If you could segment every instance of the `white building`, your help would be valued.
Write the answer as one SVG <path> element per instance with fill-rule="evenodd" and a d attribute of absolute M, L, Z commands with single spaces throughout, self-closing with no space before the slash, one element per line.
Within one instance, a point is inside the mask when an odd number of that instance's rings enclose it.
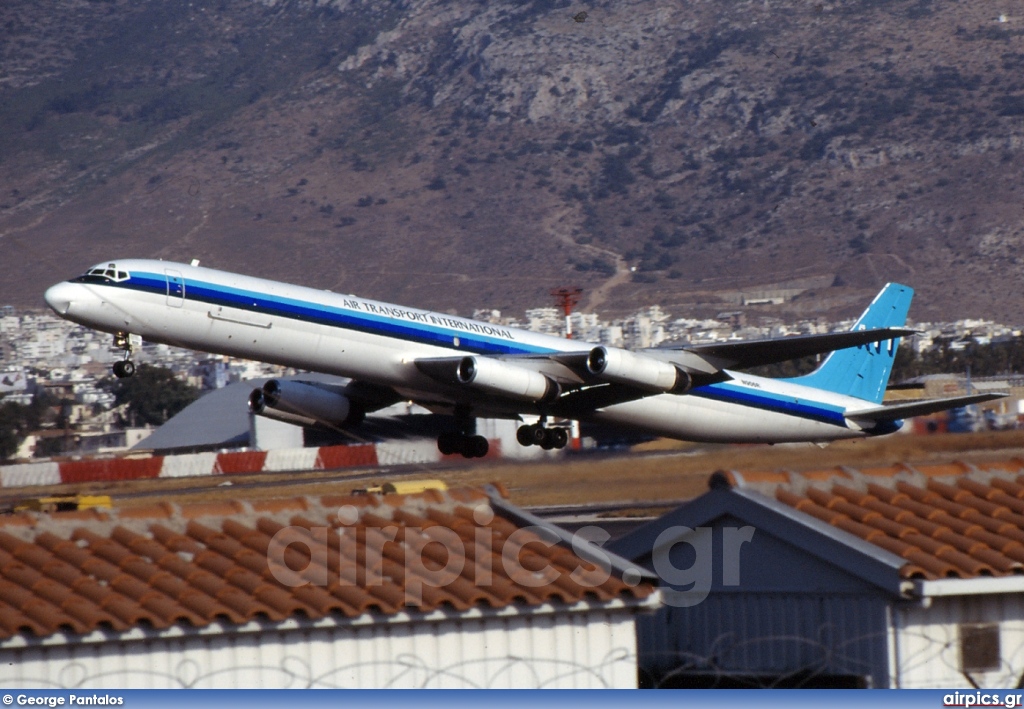
<path fill-rule="evenodd" d="M 573 546 L 567 533 L 511 506 L 493 488 L 403 495 L 352 495 L 333 498 L 211 503 L 184 509 L 165 503 L 99 513 L 14 514 L 0 519 L 0 686 L 7 688 L 194 688 L 635 687 L 637 680 L 635 615 L 658 606 L 659 596 L 648 575 L 581 542 Z"/>
<path fill-rule="evenodd" d="M 651 684 L 663 686 L 781 686 L 997 689 L 1018 687 L 1024 672 L 1024 503 L 1024 463 L 1016 458 L 976 468 L 962 464 L 920 466 L 900 465 L 863 472 L 846 468 L 828 473 L 715 473 L 709 492 L 611 545 L 615 552 L 659 572 L 665 584 L 663 609 L 638 623 L 641 672 Z"/>
<path fill-rule="evenodd" d="M 554 307 L 543 307 L 541 308 L 536 308 L 525 311 L 525 316 L 527 320 L 527 329 L 538 332 L 559 336 L 564 334 L 565 324 L 565 320 L 563 312 Z"/>

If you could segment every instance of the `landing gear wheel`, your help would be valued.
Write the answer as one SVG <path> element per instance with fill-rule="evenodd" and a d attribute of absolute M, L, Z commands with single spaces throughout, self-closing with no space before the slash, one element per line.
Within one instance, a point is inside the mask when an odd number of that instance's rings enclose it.
<path fill-rule="evenodd" d="M 564 428 L 553 428 L 549 429 L 540 424 L 520 426 L 517 430 L 517 441 L 522 445 L 528 447 L 534 445 L 539 446 L 545 450 L 558 449 L 564 448 L 568 442 L 568 434 Z"/>
<path fill-rule="evenodd" d="M 518 428 L 516 434 L 518 443 L 523 446 L 526 447 L 533 445 L 532 426 L 524 425 Z"/>
<path fill-rule="evenodd" d="M 532 445 L 543 445 L 543 444 L 547 437 L 547 430 L 540 424 L 536 424 L 528 427 L 529 431 L 528 433 L 529 439 Z"/>
<path fill-rule="evenodd" d="M 465 441 L 465 446 L 462 452 L 465 457 L 470 458 L 482 458 L 486 456 L 489 450 L 489 442 L 485 437 L 477 435 L 477 436 L 468 437 Z"/>
<path fill-rule="evenodd" d="M 129 359 L 132 353 L 135 345 L 141 345 L 141 338 L 122 332 L 120 332 L 114 335 L 114 346 L 120 349 L 124 352 L 124 359 L 114 364 L 112 368 L 114 375 L 118 378 L 125 378 L 133 376 L 135 372 L 135 364 Z"/>
<path fill-rule="evenodd" d="M 527 447 L 540 444 L 543 439 L 543 427 L 539 425 L 522 425 L 517 430 L 517 440 L 522 446 Z"/>
<path fill-rule="evenodd" d="M 135 364 L 130 360 L 116 361 L 112 368 L 114 374 L 118 379 L 132 377 L 135 372 Z"/>
<path fill-rule="evenodd" d="M 483 458 L 489 451 L 489 442 L 485 437 L 477 435 L 473 436 L 468 436 L 452 432 L 446 432 L 439 435 L 438 440 L 438 449 L 444 455 L 459 454 L 466 458 Z"/>
<path fill-rule="evenodd" d="M 516 441 L 518 441 L 520 446 L 542 446 L 548 434 L 548 429 L 538 423 L 527 426 L 519 426 L 515 433 Z"/>
<path fill-rule="evenodd" d="M 458 434 L 450 432 L 440 433 L 438 440 L 438 448 L 442 455 L 451 455 L 460 451 L 460 440 L 462 437 Z"/>
<path fill-rule="evenodd" d="M 548 430 L 548 437 L 550 438 L 553 448 L 558 449 L 562 449 L 568 444 L 568 434 L 564 428 L 554 428 Z"/>

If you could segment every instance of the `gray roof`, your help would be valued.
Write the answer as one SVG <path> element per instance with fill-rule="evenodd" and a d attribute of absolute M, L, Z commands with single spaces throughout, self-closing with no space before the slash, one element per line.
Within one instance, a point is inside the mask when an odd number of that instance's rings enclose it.
<path fill-rule="evenodd" d="M 243 447 L 250 444 L 250 431 L 248 398 L 252 390 L 261 387 L 269 378 L 260 378 L 236 383 L 208 392 L 173 417 L 148 437 L 135 445 L 132 449 L 161 451 L 214 449 Z M 286 379 L 299 378 L 308 380 L 321 379 L 317 374 L 300 377 L 282 377 Z M 327 381 L 344 383 L 348 381 L 334 377 Z"/>
<path fill-rule="evenodd" d="M 608 545 L 610 551 L 634 561 L 650 556 L 659 534 L 672 527 L 686 527 L 691 530 L 709 526 L 716 520 L 723 518 L 735 518 L 792 545 L 813 557 L 841 568 L 852 575 L 897 596 L 904 595 L 900 569 L 907 563 L 905 559 L 754 490 L 716 484 L 710 491 Z M 681 529 L 676 539 L 686 536 Z"/>
<path fill-rule="evenodd" d="M 152 450 L 156 452 L 180 452 L 244 447 L 252 445 L 250 438 L 250 416 L 248 408 L 248 398 L 252 390 L 261 387 L 269 379 L 261 378 L 235 383 L 207 393 L 184 409 L 149 436 L 134 446 L 132 450 Z M 444 418 L 429 414 L 397 415 L 386 409 L 368 417 L 361 425 L 350 433 L 339 430 L 337 443 L 375 442 L 383 439 L 435 436 L 444 424 Z M 312 381 L 340 386 L 350 383 L 348 379 L 315 373 L 305 373 L 297 375 L 276 378 L 285 380 Z"/>

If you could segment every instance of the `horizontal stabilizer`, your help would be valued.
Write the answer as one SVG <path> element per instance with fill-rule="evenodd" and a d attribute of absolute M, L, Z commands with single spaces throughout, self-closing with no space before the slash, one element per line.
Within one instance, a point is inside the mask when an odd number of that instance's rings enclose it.
<path fill-rule="evenodd" d="M 811 355 L 822 354 L 851 347 L 903 337 L 915 334 L 916 330 L 900 327 L 887 327 L 814 335 L 807 335 L 748 341 L 711 343 L 682 347 L 686 351 L 720 360 L 723 368 L 737 369 L 792 360 Z"/>
<path fill-rule="evenodd" d="M 920 401 L 915 401 L 846 412 L 846 418 L 876 421 L 889 421 L 918 416 L 922 416 L 946 410 L 997 399 L 1008 396 L 1004 393 L 986 393 Z"/>

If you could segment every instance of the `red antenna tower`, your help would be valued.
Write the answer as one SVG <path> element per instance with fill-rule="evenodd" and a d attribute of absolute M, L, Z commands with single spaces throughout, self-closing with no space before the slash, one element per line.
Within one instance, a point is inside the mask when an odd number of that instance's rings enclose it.
<path fill-rule="evenodd" d="M 569 320 L 573 308 L 579 303 L 582 292 L 582 288 L 576 287 L 561 287 L 550 291 L 550 293 L 556 300 L 556 304 L 561 307 L 565 315 L 566 331 L 566 338 L 572 339 L 571 325 Z"/>

